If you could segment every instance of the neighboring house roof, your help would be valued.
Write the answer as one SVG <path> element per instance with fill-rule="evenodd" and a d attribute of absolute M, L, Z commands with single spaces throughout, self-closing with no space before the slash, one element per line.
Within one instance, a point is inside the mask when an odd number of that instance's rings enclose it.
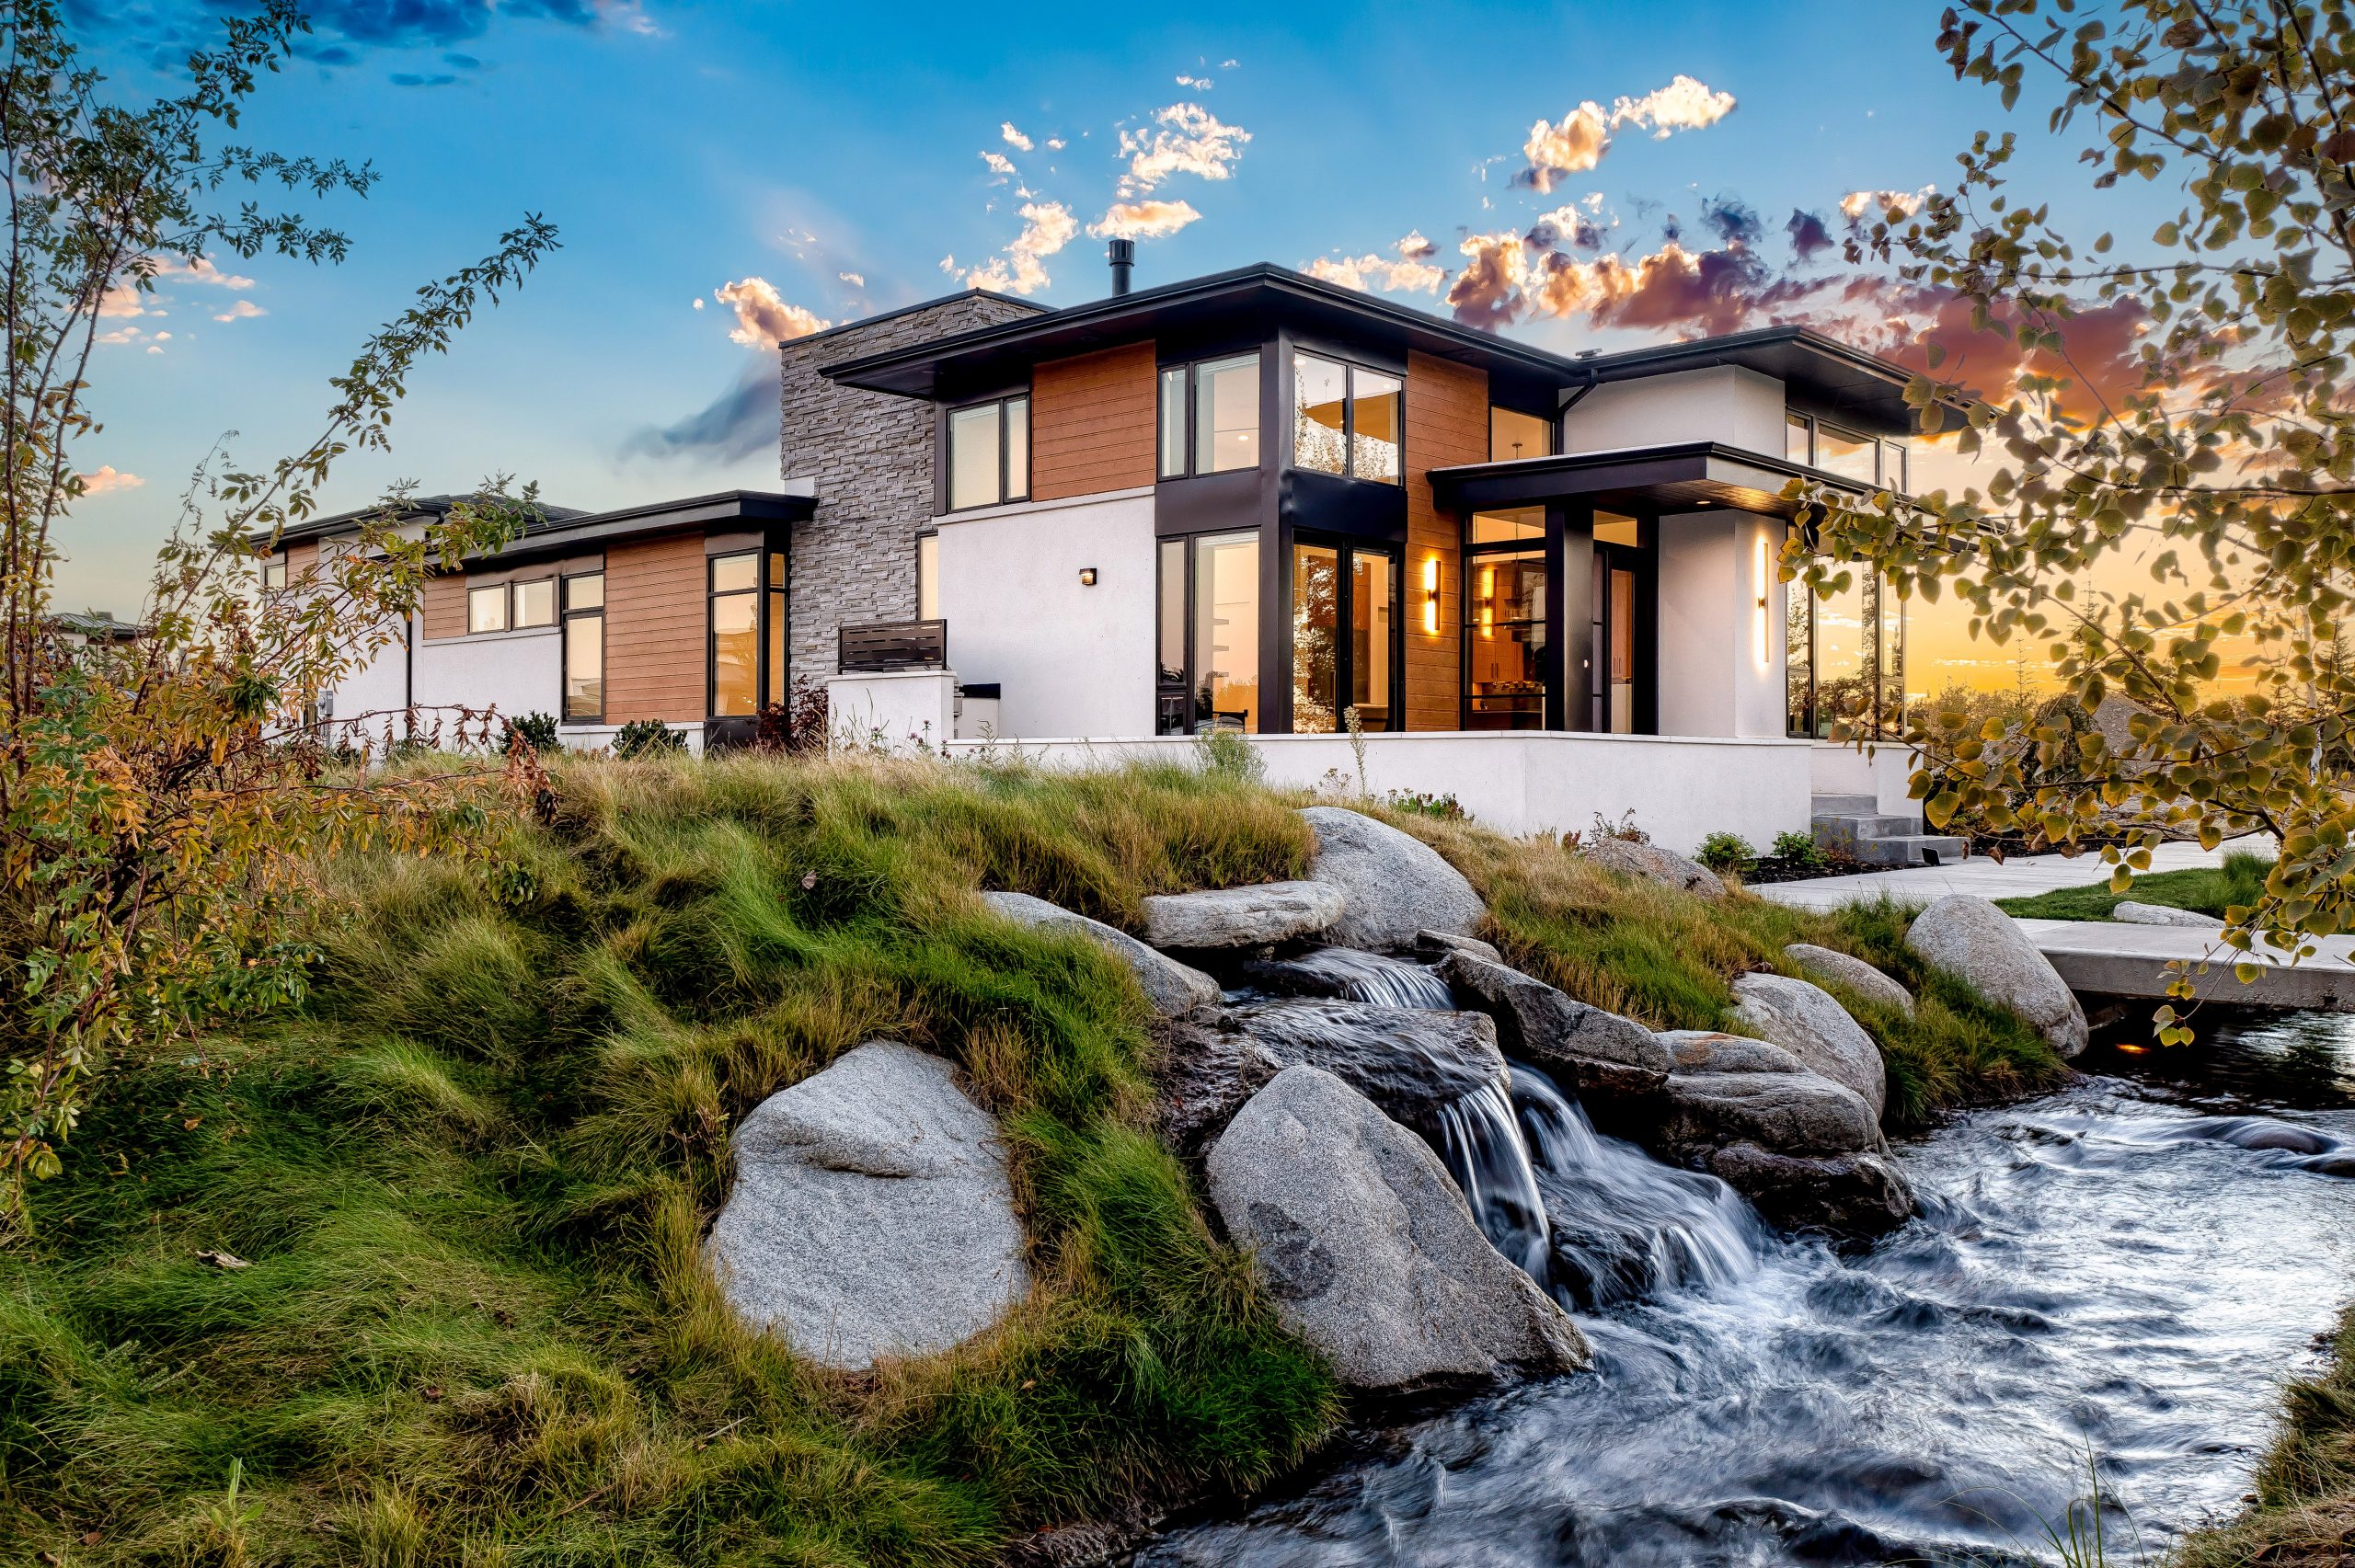
<path fill-rule="evenodd" d="M 1148 338 L 1174 338 L 1254 313 L 1316 325 L 1483 368 L 1512 386 L 1549 388 L 1563 399 L 1591 384 L 1721 364 L 1738 364 L 1780 379 L 1817 404 L 1889 432 L 1913 429 L 1913 414 L 1902 397 L 1912 372 L 1809 328 L 1785 326 L 1618 353 L 1567 356 L 1264 262 L 839 361 L 822 372 L 844 384 L 938 401 L 983 393 L 1019 380 L 1030 364 Z"/>
<path fill-rule="evenodd" d="M 47 616 L 47 624 L 53 630 L 99 641 L 132 641 L 144 635 L 144 628 L 136 623 L 119 621 L 109 612 L 61 612 Z"/>
<path fill-rule="evenodd" d="M 387 507 L 384 503 L 314 518 L 287 526 L 277 535 L 281 544 L 350 532 L 389 514 L 396 522 L 440 521 L 458 505 L 478 500 L 477 494 L 453 494 L 411 497 Z M 527 525 L 526 537 L 552 527 L 592 515 L 584 509 L 534 502 L 539 520 Z M 267 541 L 268 534 L 258 532 L 257 543 Z"/>
<path fill-rule="evenodd" d="M 526 559 L 626 539 L 706 529 L 716 524 L 734 523 L 749 527 L 807 520 L 816 504 L 812 496 L 738 489 L 596 512 L 540 504 L 538 519 L 527 525 L 523 534 L 495 554 L 500 561 Z M 382 509 L 363 509 L 310 521 L 281 534 L 281 543 L 350 532 L 382 515 Z M 393 511 L 396 521 L 437 521 L 471 496 L 444 495 L 413 498 Z"/>

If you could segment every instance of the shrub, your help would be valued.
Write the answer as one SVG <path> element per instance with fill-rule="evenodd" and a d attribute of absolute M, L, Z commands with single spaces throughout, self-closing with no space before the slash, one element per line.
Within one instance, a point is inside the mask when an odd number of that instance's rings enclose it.
<path fill-rule="evenodd" d="M 1454 795 L 1410 791 L 1392 790 L 1386 794 L 1386 804 L 1394 809 L 1440 820 L 1465 820 L 1468 815 Z"/>
<path fill-rule="evenodd" d="M 511 750 L 518 738 L 538 752 L 554 753 L 560 749 L 557 719 L 549 714 L 534 712 L 505 721 L 505 749 Z"/>
<path fill-rule="evenodd" d="M 685 750 L 684 736 L 658 720 L 641 719 L 625 724 L 615 736 L 614 750 L 616 756 L 624 758 L 654 757 Z"/>
<path fill-rule="evenodd" d="M 1266 761 L 1241 731 L 1207 726 L 1198 732 L 1195 745 L 1202 770 L 1207 773 L 1246 784 L 1257 784 L 1265 776 Z"/>
<path fill-rule="evenodd" d="M 758 715 L 758 748 L 766 750 L 779 750 L 797 755 L 821 754 L 828 749 L 830 735 L 830 705 L 826 687 L 805 674 L 795 676 L 787 697 L 766 705 Z"/>
<path fill-rule="evenodd" d="M 1756 857 L 1754 848 L 1741 836 L 1727 831 L 1714 831 L 1706 836 L 1696 850 L 1694 857 L 1701 864 L 1719 873 L 1744 870 Z"/>
<path fill-rule="evenodd" d="M 1763 868 L 1774 876 L 1785 879 L 1795 879 L 1826 874 L 1832 869 L 1832 857 L 1809 830 L 1779 832 L 1774 840 Z"/>

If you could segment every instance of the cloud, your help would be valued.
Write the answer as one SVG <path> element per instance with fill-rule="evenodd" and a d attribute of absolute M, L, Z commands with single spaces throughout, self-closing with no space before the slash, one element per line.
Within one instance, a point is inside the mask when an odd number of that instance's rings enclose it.
<path fill-rule="evenodd" d="M 108 288 L 101 296 L 98 310 L 99 317 L 135 317 L 150 314 L 145 302 L 152 296 L 142 292 L 133 281 L 125 281 Z"/>
<path fill-rule="evenodd" d="M 84 496 L 101 494 L 112 490 L 136 488 L 145 486 L 146 481 L 137 475 L 119 471 L 109 464 L 80 475 Z"/>
<path fill-rule="evenodd" d="M 1180 74 L 1174 78 L 1177 85 L 1199 91 L 1207 91 L 1215 88 L 1215 80 L 1207 76 L 1194 76 Z"/>
<path fill-rule="evenodd" d="M 255 280 L 249 277 L 221 271 L 208 258 L 199 257 L 192 262 L 184 262 L 176 258 L 164 258 L 157 262 L 154 275 L 159 279 L 171 279 L 185 282 L 217 286 L 241 292 L 255 287 Z"/>
<path fill-rule="evenodd" d="M 1002 154 L 993 150 L 983 150 L 978 155 L 993 173 L 1002 177 L 1014 177 L 1017 171 L 1012 162 Z"/>
<path fill-rule="evenodd" d="M 729 339 L 750 347 L 773 348 L 780 341 L 806 336 L 824 329 L 832 324 L 802 307 L 784 301 L 766 280 L 752 275 L 714 290 L 714 299 L 733 308 L 737 325 L 729 331 Z"/>
<path fill-rule="evenodd" d="M 1102 219 L 1086 226 L 1088 235 L 1097 237 L 1157 238 L 1169 235 L 1198 220 L 1200 214 L 1187 201 L 1156 200 L 1132 202 L 1118 202 L 1109 207 Z"/>
<path fill-rule="evenodd" d="M 1021 132 L 1009 120 L 1001 123 L 1001 135 L 1005 143 L 1023 152 L 1033 152 L 1035 144 L 1032 140 Z"/>
<path fill-rule="evenodd" d="M 1249 132 L 1224 124 L 1200 105 L 1183 102 L 1164 107 L 1153 116 L 1160 130 L 1122 130 L 1120 138 L 1120 155 L 1131 160 L 1119 183 L 1118 194 L 1125 199 L 1147 192 L 1175 175 L 1192 174 L 1208 180 L 1225 180 L 1252 136 Z"/>
<path fill-rule="evenodd" d="M 1527 236 L 1528 244 L 1550 250 L 1567 245 L 1584 251 L 1598 251 L 1603 244 L 1603 233 L 1580 204 L 1566 204 L 1540 216 Z"/>
<path fill-rule="evenodd" d="M 1051 282 L 1042 259 L 1062 250 L 1079 231 L 1078 223 L 1061 201 L 1026 202 L 1018 211 L 1025 222 L 1023 229 L 1000 258 L 959 274 L 968 287 L 1028 295 Z M 943 269 L 956 272 L 952 258 L 944 258 Z"/>
<path fill-rule="evenodd" d="M 1394 244 L 1395 258 L 1370 254 L 1361 257 L 1319 258 L 1309 262 L 1305 269 L 1311 276 L 1361 292 L 1375 291 L 1436 293 L 1447 276 L 1444 269 L 1430 261 L 1437 247 L 1415 231 Z"/>
<path fill-rule="evenodd" d="M 460 79 L 457 75 L 445 73 L 428 74 L 409 73 L 394 73 L 388 78 L 394 86 L 404 87 L 439 87 L 454 85 Z"/>
<path fill-rule="evenodd" d="M 1821 215 L 1795 208 L 1785 229 L 1798 258 L 1804 263 L 1835 244 Z"/>
<path fill-rule="evenodd" d="M 778 388 L 773 361 L 764 357 L 747 365 L 735 384 L 703 409 L 671 425 L 642 429 L 624 445 L 625 454 L 660 458 L 695 457 L 734 462 L 775 450 L 778 435 Z"/>
<path fill-rule="evenodd" d="M 1057 137 L 1050 137 L 1044 144 L 1051 151 L 1059 151 L 1063 149 L 1067 144 L 1063 139 Z"/>
<path fill-rule="evenodd" d="M 1838 204 L 1843 216 L 1852 223 L 1880 218 L 1886 211 L 1894 210 L 1900 219 L 1911 217 L 1937 189 L 1934 184 L 1913 192 L 1885 190 L 1858 190 L 1844 194 Z"/>
<path fill-rule="evenodd" d="M 1737 106 L 1732 94 L 1715 91 L 1691 76 L 1680 74 L 1668 85 L 1638 98 L 1620 97 L 1608 111 L 1592 100 L 1584 100 L 1556 122 L 1541 119 L 1534 125 L 1522 146 L 1527 164 L 1514 182 L 1545 194 L 1563 175 L 1593 169 L 1609 147 L 1613 132 L 1630 127 L 1651 132 L 1655 139 L 1664 139 L 1678 131 L 1702 129 L 1722 119 Z"/>
<path fill-rule="evenodd" d="M 1701 222 L 1716 232 L 1722 244 L 1753 246 L 1763 235 L 1764 224 L 1754 211 L 1738 199 L 1722 195 L 1703 200 L 1700 211 Z"/>
<path fill-rule="evenodd" d="M 1697 252 L 1671 238 L 1653 253 L 1630 258 L 1614 253 L 1582 259 L 1548 244 L 1549 228 L 1542 225 L 1524 235 L 1509 232 L 1468 235 L 1458 246 L 1467 262 L 1445 295 L 1457 319 L 1495 331 L 1526 318 L 1578 319 L 1596 328 L 1650 329 L 1691 335 L 1730 332 L 1778 310 L 1797 308 L 1826 283 L 1776 279 L 1754 251 L 1740 243 Z"/>
<path fill-rule="evenodd" d="M 226 311 L 213 315 L 213 319 L 217 322 L 227 323 L 267 315 L 267 311 L 247 299 L 238 299 Z"/>
<path fill-rule="evenodd" d="M 866 285 L 866 279 L 859 272 L 844 270 L 836 274 L 838 280 L 854 287 L 863 289 Z"/>

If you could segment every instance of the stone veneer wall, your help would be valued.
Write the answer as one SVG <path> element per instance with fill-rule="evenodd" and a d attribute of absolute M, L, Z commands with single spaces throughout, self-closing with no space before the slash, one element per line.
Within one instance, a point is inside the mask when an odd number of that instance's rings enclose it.
<path fill-rule="evenodd" d="M 790 543 L 790 674 L 821 681 L 836 670 L 837 630 L 842 624 L 913 618 L 915 609 L 915 537 L 934 517 L 933 406 L 925 401 L 838 385 L 819 373 L 825 365 L 1037 314 L 1038 306 L 987 292 L 972 292 L 781 345 L 781 473 L 786 479 L 815 482 L 814 517 L 795 526 Z"/>

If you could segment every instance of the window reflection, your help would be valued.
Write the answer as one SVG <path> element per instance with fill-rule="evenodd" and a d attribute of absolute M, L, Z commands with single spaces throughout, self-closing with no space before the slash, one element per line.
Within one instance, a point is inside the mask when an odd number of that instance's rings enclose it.
<path fill-rule="evenodd" d="M 1292 438 L 1293 463 L 1295 467 L 1338 475 L 1347 473 L 1346 418 L 1346 369 L 1339 364 L 1304 354 L 1295 354 L 1293 365 Z"/>
<path fill-rule="evenodd" d="M 949 509 L 961 509 L 996 504 L 1000 499 L 1000 406 L 994 403 L 953 411 L 949 416 Z"/>
<path fill-rule="evenodd" d="M 1338 683 L 1339 664 L 1339 551 L 1330 546 L 1299 544 L 1294 545 L 1292 566 L 1292 728 L 1295 733 L 1330 733 L 1340 727 Z"/>
<path fill-rule="evenodd" d="M 1552 455 L 1554 426 L 1549 419 L 1493 405 L 1490 409 L 1490 462 L 1501 462 Z"/>
<path fill-rule="evenodd" d="M 1208 723 L 1256 732 L 1260 727 L 1258 666 L 1259 627 L 1259 547 L 1256 534 L 1205 536 L 1195 541 L 1193 652 L 1197 727 Z"/>
<path fill-rule="evenodd" d="M 1397 647 L 1399 573 L 1396 561 L 1387 554 L 1355 550 L 1350 556 L 1350 699 L 1357 709 L 1361 728 L 1371 732 L 1396 728 L 1393 687 L 1393 656 Z"/>
<path fill-rule="evenodd" d="M 1254 352 L 1196 366 L 1196 473 L 1212 473 L 1258 467 L 1258 355 Z"/>
<path fill-rule="evenodd" d="M 1397 377 L 1360 368 L 1351 368 L 1350 473 L 1359 479 L 1395 483 L 1399 480 L 1403 411 L 1403 384 Z"/>

